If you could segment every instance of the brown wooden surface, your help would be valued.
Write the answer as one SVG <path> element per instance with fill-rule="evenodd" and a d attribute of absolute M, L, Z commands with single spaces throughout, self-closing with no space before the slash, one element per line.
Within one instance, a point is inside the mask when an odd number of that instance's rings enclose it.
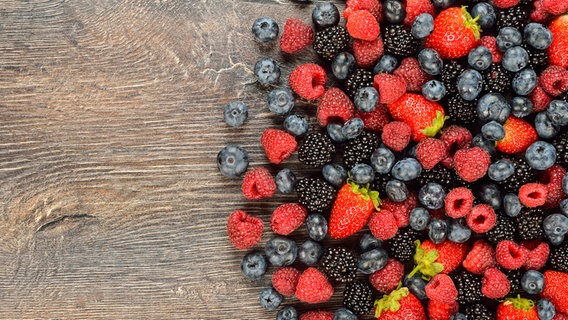
<path fill-rule="evenodd" d="M 275 312 L 265 312 L 258 306 L 259 289 L 269 284 L 269 276 L 257 284 L 243 279 L 238 266 L 244 252 L 231 248 L 225 232 L 226 217 L 233 209 L 243 208 L 268 220 L 271 211 L 284 197 L 274 197 L 273 202 L 245 203 L 238 180 L 223 179 L 216 169 L 216 154 L 227 142 L 237 143 L 248 149 L 254 166 L 267 162 L 259 146 L 259 134 L 264 127 L 279 127 L 282 121 L 266 111 L 265 92 L 255 84 L 251 69 L 258 56 L 271 55 L 283 65 L 283 79 L 302 58 L 281 56 L 273 46 L 260 46 L 253 41 L 249 28 L 255 18 L 264 14 L 277 18 L 282 29 L 285 18 L 296 16 L 309 23 L 312 6 L 295 5 L 288 0 L 273 1 L 189 0 L 29 0 L 2 0 L 0 10 L 0 319 L 175 319 L 275 319 Z M 228 127 L 222 120 L 222 105 L 239 98 L 251 106 L 248 124 L 238 129 Z M 314 54 L 308 51 L 302 59 L 312 59 Z M 294 156 L 286 165 L 296 162 Z"/>

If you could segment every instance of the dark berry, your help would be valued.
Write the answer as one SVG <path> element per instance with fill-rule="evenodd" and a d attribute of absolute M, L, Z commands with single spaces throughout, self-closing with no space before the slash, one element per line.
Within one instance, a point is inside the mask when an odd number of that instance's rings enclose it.
<path fill-rule="evenodd" d="M 332 186 L 323 180 L 318 178 L 311 178 L 304 178 L 298 181 L 296 189 L 300 204 L 304 205 L 309 212 L 321 212 L 327 210 L 331 205 L 335 197 L 336 191 Z"/>
<path fill-rule="evenodd" d="M 325 250 L 321 261 L 324 270 L 327 276 L 337 282 L 350 282 L 355 279 L 357 270 L 357 260 L 353 254 L 353 253 L 342 247 L 330 247 Z"/>
<path fill-rule="evenodd" d="M 368 314 L 372 310 L 374 301 L 373 297 L 373 293 L 370 286 L 367 282 L 359 281 L 354 281 L 354 282 L 347 284 L 344 292 L 343 305 L 353 312 L 355 314 L 359 315 Z"/>
<path fill-rule="evenodd" d="M 298 149 L 298 158 L 301 163 L 313 167 L 321 167 L 326 164 L 331 162 L 335 153 L 335 147 L 330 138 L 319 131 L 311 131 L 306 137 Z"/>

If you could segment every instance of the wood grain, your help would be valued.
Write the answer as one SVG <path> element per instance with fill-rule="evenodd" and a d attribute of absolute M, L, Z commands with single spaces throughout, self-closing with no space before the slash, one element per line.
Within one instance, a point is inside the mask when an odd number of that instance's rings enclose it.
<path fill-rule="evenodd" d="M 77 0 L 4 0 L 0 9 L 0 242 L 0 319 L 275 319 L 275 312 L 264 312 L 258 305 L 258 292 L 270 282 L 269 276 L 254 284 L 240 276 L 239 263 L 243 253 L 229 246 L 225 230 L 226 217 L 233 209 L 243 208 L 267 221 L 272 209 L 287 197 L 279 196 L 268 202 L 246 203 L 239 190 L 239 181 L 222 178 L 216 168 L 216 154 L 226 143 L 238 143 L 249 151 L 254 166 L 267 163 L 258 143 L 262 128 L 281 126 L 281 120 L 266 111 L 265 90 L 256 84 L 251 70 L 258 56 L 272 56 L 283 65 L 283 80 L 294 66 L 315 58 L 312 52 L 294 57 L 280 55 L 274 46 L 261 46 L 253 42 L 250 29 L 253 20 L 262 14 L 276 17 L 282 27 L 286 17 L 299 17 L 308 23 L 312 7 L 287 1 L 175 0 Z M 222 121 L 222 105 L 237 99 L 250 104 L 250 118 L 243 128 L 230 128 Z M 285 163 L 295 169 L 296 157 Z M 340 298 L 337 293 L 332 300 L 336 306 Z"/>

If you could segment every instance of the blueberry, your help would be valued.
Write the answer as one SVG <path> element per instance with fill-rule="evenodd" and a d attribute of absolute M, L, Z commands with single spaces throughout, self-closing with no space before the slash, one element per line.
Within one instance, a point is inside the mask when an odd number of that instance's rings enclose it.
<path fill-rule="evenodd" d="M 276 320 L 298 320 L 298 313 L 296 309 L 292 306 L 284 306 L 277 314 Z"/>
<path fill-rule="evenodd" d="M 543 274 L 535 270 L 529 270 L 521 277 L 521 285 L 524 291 L 530 294 L 537 294 L 543 291 L 544 285 L 544 278 Z"/>
<path fill-rule="evenodd" d="M 273 266 L 278 267 L 286 266 L 291 264 L 296 260 L 297 254 L 298 249 L 296 243 L 291 239 L 285 237 L 279 236 L 275 236 L 268 240 L 265 246 L 265 253 L 269 261 Z"/>
<path fill-rule="evenodd" d="M 354 102 L 357 109 L 364 112 L 369 112 L 374 111 L 377 106 L 379 99 L 379 95 L 377 91 L 374 87 L 365 87 L 358 89 L 355 95 Z"/>
<path fill-rule="evenodd" d="M 496 39 L 496 45 L 498 49 L 502 52 L 506 51 L 510 48 L 521 45 L 522 41 L 522 35 L 520 31 L 513 27 L 504 27 L 499 30 L 498 36 L 497 34 Z"/>
<path fill-rule="evenodd" d="M 430 239 L 433 243 L 438 244 L 442 243 L 446 238 L 448 233 L 448 224 L 445 220 L 438 218 L 433 218 L 430 222 L 428 228 L 428 235 Z"/>
<path fill-rule="evenodd" d="M 278 190 L 282 193 L 287 194 L 291 193 L 295 190 L 296 182 L 297 184 L 297 179 L 295 175 L 290 169 L 286 168 L 284 168 L 277 173 L 275 180 Z"/>
<path fill-rule="evenodd" d="M 386 174 L 390 172 L 394 164 L 396 159 L 394 154 L 391 150 L 387 148 L 379 147 L 373 153 L 370 158 L 371 165 L 375 171 L 379 174 Z"/>
<path fill-rule="evenodd" d="M 472 145 L 478 147 L 482 148 L 488 152 L 489 154 L 494 155 L 496 152 L 495 143 L 492 141 L 486 140 L 480 132 L 479 134 L 475 135 L 472 140 Z"/>
<path fill-rule="evenodd" d="M 500 123 L 504 123 L 510 115 L 511 108 L 507 100 L 502 95 L 498 93 L 494 93 L 490 92 L 485 94 L 478 100 L 477 107 L 477 111 L 478 117 L 482 122 L 486 122 L 494 120 Z"/>
<path fill-rule="evenodd" d="M 541 298 L 536 302 L 538 316 L 539 320 L 552 320 L 556 314 L 556 312 L 554 304 L 547 299 L 543 298 Z"/>
<path fill-rule="evenodd" d="M 414 158 L 405 158 L 395 163 L 392 169 L 391 173 L 393 178 L 404 181 L 409 181 L 417 178 L 422 172 L 422 168 L 419 162 Z"/>
<path fill-rule="evenodd" d="M 302 136 L 306 134 L 309 128 L 308 127 L 308 123 L 306 118 L 302 116 L 296 115 L 290 115 L 285 118 L 285 119 L 283 123 L 284 129 L 292 135 L 297 137 Z"/>
<path fill-rule="evenodd" d="M 501 63 L 503 67 L 507 70 L 511 72 L 517 72 L 521 70 L 527 66 L 529 62 L 529 56 L 526 50 L 519 46 L 515 46 L 506 50 L 502 58 L 502 62 Z"/>
<path fill-rule="evenodd" d="M 226 145 L 218 154 L 217 157 L 217 165 L 222 175 L 231 178 L 237 178 L 244 174 L 248 168 L 249 162 L 248 154 L 246 150 L 236 145 Z"/>
<path fill-rule="evenodd" d="M 403 282 L 404 286 L 406 286 L 412 294 L 414 294 L 417 298 L 421 300 L 426 299 L 426 294 L 425 290 L 426 282 L 422 279 L 420 275 L 413 275 L 413 276 L 409 278 L 405 275 Z"/>
<path fill-rule="evenodd" d="M 490 121 L 483 125 L 481 129 L 481 132 L 484 138 L 490 141 L 498 141 L 502 140 L 505 136 L 505 130 L 502 124 L 499 123 L 495 121 Z"/>
<path fill-rule="evenodd" d="M 477 70 L 485 70 L 491 66 L 492 62 L 492 56 L 491 52 L 487 47 L 483 46 L 478 46 L 470 51 L 468 54 L 468 62 L 471 67 Z"/>
<path fill-rule="evenodd" d="M 462 313 L 458 313 L 460 312 L 456 313 L 450 317 L 450 320 L 466 320 L 468 319 L 466 315 Z"/>
<path fill-rule="evenodd" d="M 502 206 L 502 199 L 501 192 L 497 185 L 493 184 L 484 184 L 479 188 L 478 195 L 478 199 L 485 203 L 489 205 L 496 210 L 500 209 Z"/>
<path fill-rule="evenodd" d="M 331 184 L 339 188 L 344 184 L 347 177 L 347 171 L 341 164 L 335 163 L 325 165 L 322 169 L 322 174 L 325 180 Z"/>
<path fill-rule="evenodd" d="M 522 205 L 519 198 L 516 194 L 511 193 L 507 193 L 503 198 L 503 202 L 504 212 L 507 216 L 511 217 L 515 217 L 519 215 L 521 211 L 522 207 Z"/>
<path fill-rule="evenodd" d="M 266 43 L 274 41 L 278 36 L 279 32 L 279 28 L 277 22 L 273 18 L 267 17 L 263 17 L 256 19 L 253 23 L 252 28 L 252 32 L 257 42 Z"/>
<path fill-rule="evenodd" d="M 535 129 L 539 137 L 545 139 L 549 139 L 554 137 L 560 132 L 560 128 L 552 123 L 548 116 L 546 111 L 543 111 L 536 114 L 534 122 L 535 122 Z"/>
<path fill-rule="evenodd" d="M 548 117 L 553 125 L 558 126 L 564 126 L 568 125 L 568 102 L 560 100 L 552 100 L 549 105 L 546 111 Z"/>
<path fill-rule="evenodd" d="M 399 180 L 393 179 L 392 179 L 387 182 L 385 187 L 385 191 L 388 197 L 392 200 L 396 202 L 401 202 L 407 199 L 409 193 L 407 187 L 405 183 Z"/>
<path fill-rule="evenodd" d="M 486 2 L 480 2 L 473 6 L 471 13 L 471 17 L 479 17 L 477 21 L 479 25 L 483 30 L 492 28 L 495 25 L 497 18 L 494 8 L 492 5 Z"/>
<path fill-rule="evenodd" d="M 333 320 L 357 320 L 357 317 L 353 312 L 346 308 L 340 308 L 334 313 L 333 318 Z"/>
<path fill-rule="evenodd" d="M 273 288 L 266 288 L 261 291 L 259 299 L 260 301 L 260 305 L 267 310 L 271 311 L 275 310 L 279 307 L 283 300 L 283 296 L 279 293 Z"/>
<path fill-rule="evenodd" d="M 398 64 L 398 60 L 393 56 L 388 54 L 384 54 L 379 60 L 375 66 L 373 70 L 374 75 L 375 74 L 384 73 L 391 73 L 397 68 Z"/>
<path fill-rule="evenodd" d="M 312 12 L 312 20 L 318 28 L 325 28 L 337 25 L 339 23 L 340 17 L 339 11 L 337 7 L 333 3 L 329 2 L 317 2 Z"/>
<path fill-rule="evenodd" d="M 254 67 L 254 73 L 258 81 L 263 85 L 273 85 L 278 83 L 281 73 L 280 68 L 276 62 L 276 61 L 270 58 L 265 57 L 259 59 L 256 63 Z"/>
<path fill-rule="evenodd" d="M 454 5 L 454 0 L 432 0 L 431 2 L 438 11 L 442 11 Z"/>
<path fill-rule="evenodd" d="M 372 167 L 366 164 L 362 163 L 355 165 L 350 171 L 351 180 L 356 183 L 359 184 L 365 184 L 369 183 L 373 181 L 375 177 L 375 173 Z"/>
<path fill-rule="evenodd" d="M 308 234 L 310 238 L 316 241 L 320 241 L 326 238 L 328 230 L 328 225 L 327 221 L 324 216 L 318 213 L 312 213 L 307 216 L 305 222 L 306 227 Z"/>
<path fill-rule="evenodd" d="M 568 217 L 568 197 L 567 199 L 563 199 L 559 204 L 559 208 L 562 214 L 567 215 Z"/>
<path fill-rule="evenodd" d="M 383 13 L 385 18 L 389 23 L 394 24 L 398 24 L 402 23 L 406 16 L 406 10 L 403 2 L 396 0 L 386 0 L 383 4 Z"/>
<path fill-rule="evenodd" d="M 434 28 L 434 20 L 432 16 L 428 13 L 422 13 L 416 17 L 412 25 L 411 30 L 411 35 L 418 39 L 422 39 L 426 38 L 430 34 L 431 34 Z"/>
<path fill-rule="evenodd" d="M 445 86 L 442 81 L 436 80 L 429 80 L 423 85 L 422 89 L 422 93 L 425 98 L 432 101 L 440 101 L 446 94 L 446 90 Z"/>
<path fill-rule="evenodd" d="M 420 188 L 418 195 L 418 201 L 428 209 L 435 210 L 443 208 L 446 195 L 446 193 L 442 185 L 438 184 L 439 183 L 430 182 Z"/>
<path fill-rule="evenodd" d="M 437 51 L 433 49 L 429 48 L 425 48 L 420 51 L 418 55 L 418 60 L 421 67 L 425 72 L 431 75 L 437 75 L 441 73 L 443 65 L 443 61 Z"/>
<path fill-rule="evenodd" d="M 323 249 L 321 245 L 317 242 L 308 239 L 300 246 L 298 254 L 298 259 L 306 265 L 311 266 L 315 265 L 320 259 L 323 254 Z"/>
<path fill-rule="evenodd" d="M 568 194 L 568 174 L 565 174 L 562 180 L 562 188 L 565 194 Z"/>
<path fill-rule="evenodd" d="M 476 99 L 480 93 L 483 87 L 483 79 L 481 74 L 477 70 L 471 69 L 467 69 L 458 77 L 457 88 L 458 92 L 463 99 L 467 101 L 472 101 Z"/>
<path fill-rule="evenodd" d="M 516 96 L 512 98 L 510 103 L 511 107 L 511 112 L 514 116 L 519 118 L 523 118 L 527 116 L 531 113 L 533 109 L 533 105 L 532 102 L 528 99 L 529 98 Z"/>
<path fill-rule="evenodd" d="M 420 207 L 416 207 L 410 212 L 409 219 L 409 224 L 411 228 L 417 231 L 421 231 L 425 229 L 428 225 L 430 221 L 430 215 L 429 211 L 424 208 Z"/>
<path fill-rule="evenodd" d="M 376 249 L 381 248 L 381 241 L 375 237 L 373 236 L 371 232 L 365 232 L 361 237 L 359 241 L 359 247 L 362 253 Z"/>
<path fill-rule="evenodd" d="M 552 42 L 553 36 L 550 30 L 541 24 L 537 23 L 528 23 L 524 28 L 523 32 L 525 40 L 528 44 L 536 49 L 540 50 L 544 50 L 548 48 Z"/>
<path fill-rule="evenodd" d="M 552 245 L 559 245 L 563 242 L 566 232 L 568 232 L 568 217 L 562 214 L 552 214 L 548 216 L 543 220 L 543 227 L 545 234 L 549 240 Z"/>
<path fill-rule="evenodd" d="M 519 95 L 527 95 L 533 91 L 537 84 L 537 76 L 535 72 L 532 68 L 528 67 L 516 73 L 512 81 L 512 88 L 515 93 Z"/>
<path fill-rule="evenodd" d="M 334 75 L 337 79 L 341 80 L 345 80 L 354 71 L 356 66 L 356 62 L 354 57 L 351 53 L 347 52 L 342 52 L 337 54 L 332 63 L 332 67 L 331 68 Z"/>
<path fill-rule="evenodd" d="M 452 219 L 449 225 L 447 238 L 451 241 L 457 243 L 464 243 L 468 241 L 471 237 L 472 231 L 467 225 L 464 218 L 460 219 Z"/>
<path fill-rule="evenodd" d="M 349 139 L 353 139 L 360 135 L 363 131 L 364 127 L 364 123 L 362 119 L 357 117 L 355 117 L 351 119 L 347 121 L 346 121 L 341 129 L 341 131 L 344 137 L 349 140 Z"/>
<path fill-rule="evenodd" d="M 231 102 L 224 107 L 224 119 L 227 124 L 234 127 L 240 126 L 244 124 L 248 117 L 248 106 L 244 102 L 240 101 Z"/>
<path fill-rule="evenodd" d="M 491 164 L 488 169 L 487 173 L 490 179 L 497 182 L 504 181 L 515 173 L 515 169 L 514 165 L 511 160 L 505 159 L 501 159 Z"/>
<path fill-rule="evenodd" d="M 330 122 L 326 127 L 327 132 L 331 140 L 337 142 L 342 142 L 346 140 L 346 137 L 344 136 L 342 131 L 343 125 L 338 123 L 332 122 Z"/>
<path fill-rule="evenodd" d="M 388 260 L 388 256 L 386 251 L 382 249 L 375 249 L 368 251 L 361 254 L 358 260 L 358 269 L 361 273 L 369 275 L 383 268 L 386 264 Z"/>
<path fill-rule="evenodd" d="M 525 157 L 527 162 L 530 167 L 536 170 L 545 170 L 551 167 L 555 163 L 556 159 L 556 151 L 555 147 L 551 144 L 547 142 L 543 141 L 536 141 L 528 147 L 525 153 Z"/>
<path fill-rule="evenodd" d="M 251 252 L 246 254 L 241 261 L 241 271 L 244 276 L 252 280 L 258 280 L 265 274 L 267 269 L 267 265 L 266 261 L 264 257 L 261 253 L 257 252 Z"/>
<path fill-rule="evenodd" d="M 271 91 L 268 95 L 268 109 L 273 113 L 279 116 L 287 115 L 293 108 L 295 104 L 293 93 L 289 90 L 284 88 L 276 88 Z"/>

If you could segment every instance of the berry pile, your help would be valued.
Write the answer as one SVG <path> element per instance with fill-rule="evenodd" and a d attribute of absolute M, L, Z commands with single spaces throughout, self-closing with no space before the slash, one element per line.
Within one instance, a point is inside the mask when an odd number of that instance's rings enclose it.
<path fill-rule="evenodd" d="M 253 68 L 259 85 L 268 91 L 268 108 L 283 125 L 278 128 L 267 128 L 259 138 L 267 160 L 281 169 L 275 175 L 266 167 L 249 168 L 248 152 L 236 144 L 227 146 L 218 153 L 218 168 L 225 177 L 242 179 L 242 194 L 251 201 L 273 197 L 276 192 L 297 195 L 297 201 L 279 205 L 270 218 L 271 233 L 262 252 L 254 250 L 264 235 L 263 220 L 237 209 L 228 217 L 227 232 L 233 247 L 249 251 L 241 261 L 242 275 L 257 282 L 271 272 L 272 286 L 261 290 L 259 304 L 268 310 L 277 310 L 276 320 L 344 319 L 541 319 L 568 319 L 568 174 L 568 0 L 347 0 L 343 11 L 329 1 L 313 4 L 312 25 L 296 18 L 288 18 L 282 28 L 269 16 L 253 22 L 252 33 L 257 42 L 267 45 L 278 40 L 282 54 L 293 55 L 312 49 L 321 59 L 293 67 L 287 80 L 281 80 L 281 68 L 273 58 L 262 57 Z M 229 127 L 246 124 L 248 105 L 238 101 L 227 104 L 223 115 Z M 285 166 L 294 152 L 309 175 L 301 177 Z M 343 308 L 324 311 L 322 304 L 335 295 L 342 296 Z M 312 104 L 316 112 L 296 112 L 298 99 L 309 109 Z"/>

